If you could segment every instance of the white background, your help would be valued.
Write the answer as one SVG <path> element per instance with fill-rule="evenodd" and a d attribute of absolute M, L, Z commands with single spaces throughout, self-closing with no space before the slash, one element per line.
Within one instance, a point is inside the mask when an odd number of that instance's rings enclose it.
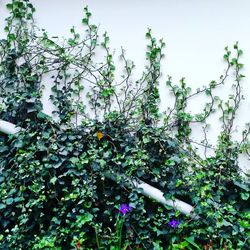
<path fill-rule="evenodd" d="M 239 137 L 245 122 L 250 121 L 249 111 L 250 105 L 250 13 L 250 1 L 246 0 L 151 0 L 32 0 L 36 9 L 35 18 L 38 26 L 46 29 L 50 35 L 68 37 L 70 27 L 75 26 L 79 33 L 84 33 L 84 28 L 81 24 L 84 6 L 88 5 L 93 15 L 92 22 L 100 26 L 100 32 L 107 31 L 111 39 L 111 46 L 118 57 L 121 46 L 126 50 L 126 55 L 135 62 L 138 76 L 143 69 L 145 62 L 146 41 L 145 36 L 148 26 L 152 29 L 154 36 L 158 39 L 163 38 L 166 43 L 166 58 L 162 65 L 163 73 L 160 86 L 162 98 L 161 107 L 162 111 L 172 104 L 170 96 L 164 88 L 167 75 L 171 75 L 175 84 L 184 76 L 186 81 L 194 90 L 207 84 L 212 80 L 218 80 L 227 65 L 223 62 L 224 46 L 232 47 L 235 42 L 239 40 L 239 47 L 243 50 L 244 54 L 242 61 L 245 65 L 244 71 L 245 79 L 243 87 L 246 99 L 242 104 L 237 120 L 237 126 L 235 126 L 235 134 Z M 209 141 L 215 144 L 217 135 L 221 127 L 217 120 L 219 114 L 211 118 L 210 122 L 212 126 L 209 132 Z M 5 0 L 0 2 L 0 36 L 3 37 L 4 18 L 6 15 L 5 4 L 9 1 Z M 189 109 L 194 113 L 201 112 L 203 100 L 196 98 Z M 229 94 L 230 86 L 233 81 L 233 75 L 227 86 L 219 87 L 218 94 L 225 97 Z M 194 128 L 194 137 L 199 139 L 200 130 Z M 249 161 L 244 161 L 242 168 L 246 168 Z M 50 107 L 44 107 L 49 111 Z"/>

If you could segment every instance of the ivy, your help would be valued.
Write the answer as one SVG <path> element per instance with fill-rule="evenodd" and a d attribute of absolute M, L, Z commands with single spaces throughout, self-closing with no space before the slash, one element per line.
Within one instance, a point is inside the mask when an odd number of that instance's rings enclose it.
<path fill-rule="evenodd" d="M 36 10 L 28 0 L 13 0 L 6 5 L 9 12 L 4 29 L 7 35 L 0 42 L 0 118 L 25 128 L 16 135 L 0 134 L 0 249 L 249 249 L 249 174 L 243 174 L 239 166 L 239 157 L 243 154 L 249 157 L 249 123 L 242 132 L 242 140 L 234 141 L 233 134 L 237 113 L 243 98 L 242 92 L 243 66 L 241 59 L 243 53 L 237 42 L 232 49 L 226 46 L 224 57 L 226 67 L 223 75 L 202 88 L 192 91 L 184 77 L 176 84 L 169 75 L 165 86 L 174 96 L 174 105 L 162 114 L 159 109 L 160 97 L 159 88 L 161 73 L 161 63 L 164 56 L 165 41 L 154 38 L 150 28 L 146 34 L 148 44 L 145 56 L 146 66 L 141 76 L 136 80 L 134 74 L 135 64 L 126 57 L 125 49 L 121 50 L 120 58 L 123 65 L 121 80 L 117 79 L 115 56 L 111 51 L 108 33 L 100 35 L 97 26 L 92 24 L 90 11 L 85 7 L 82 22 L 86 31 L 82 35 L 72 26 L 69 39 L 49 37 L 45 30 L 39 30 L 34 23 L 33 15 Z M 192 205 L 199 220 L 184 215 L 171 207 L 164 207 L 143 196 L 140 190 L 128 189 L 124 176 L 143 181 L 163 191 L 166 199 L 178 198 Z M 207 137 L 208 119 L 215 112 L 220 112 L 221 128 L 215 147 L 210 145 Z M 229 71 L 234 73 L 234 88 L 226 101 L 216 95 L 216 89 L 222 88 L 230 76 Z M 187 110 L 190 100 L 197 96 L 204 96 L 206 101 L 197 115 Z M 193 124 L 201 125 L 205 136 L 198 142 L 191 140 Z M 44 113 L 43 98 L 47 98 L 53 108 L 52 117 Z M 105 177 L 106 172 L 119 175 L 117 183 Z M 121 215 L 121 205 L 128 207 L 130 212 Z M 204 147 L 204 155 L 197 150 L 197 145 Z M 51 89 L 49 96 L 45 96 L 45 90 Z M 207 150 L 212 150 L 214 154 L 208 155 Z M 100 57 L 95 57 L 95 53 L 100 53 Z"/>

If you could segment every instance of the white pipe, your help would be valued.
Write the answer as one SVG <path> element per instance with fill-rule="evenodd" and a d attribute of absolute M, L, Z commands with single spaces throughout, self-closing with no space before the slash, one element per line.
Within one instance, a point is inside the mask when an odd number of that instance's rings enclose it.
<path fill-rule="evenodd" d="M 166 205 L 172 207 L 177 210 L 186 215 L 190 215 L 190 217 L 194 219 L 198 219 L 199 217 L 193 213 L 193 207 L 187 203 L 182 201 L 178 199 L 171 200 L 164 197 L 164 193 L 158 189 L 138 179 L 139 180 L 133 180 L 130 178 L 124 175 L 117 174 L 106 172 L 103 174 L 108 178 L 116 182 L 118 182 L 121 178 L 125 181 L 124 185 L 127 187 L 131 188 L 131 187 L 141 191 L 141 193 L 145 196 L 150 198 L 162 204 L 162 205 Z M 17 127 L 13 124 L 9 122 L 4 121 L 0 119 L 0 132 L 2 132 L 6 134 L 13 134 L 17 133 L 23 129 L 19 127 Z"/>
<path fill-rule="evenodd" d="M 9 122 L 5 121 L 4 121 L 0 119 L 0 132 L 2 132 L 6 134 L 14 134 L 18 133 L 21 129 L 20 127 L 15 127 L 17 126 Z"/>
<path fill-rule="evenodd" d="M 192 213 L 194 208 L 190 205 L 189 204 L 178 199 L 171 200 L 164 197 L 164 193 L 158 189 L 138 179 L 139 180 L 134 180 L 124 175 L 117 174 L 106 172 L 103 174 L 108 178 L 116 182 L 118 182 L 121 178 L 126 181 L 122 183 L 127 187 L 131 188 L 131 186 L 138 190 L 141 190 L 141 193 L 145 196 L 154 200 L 162 204 L 162 205 L 166 205 L 172 207 L 177 210 L 186 215 L 190 215 L 192 219 L 197 219 L 199 218 L 196 214 Z"/>

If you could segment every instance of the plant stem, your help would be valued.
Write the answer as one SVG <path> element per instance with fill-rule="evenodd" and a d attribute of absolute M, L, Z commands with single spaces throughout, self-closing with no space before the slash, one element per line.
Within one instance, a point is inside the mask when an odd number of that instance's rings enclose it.
<path fill-rule="evenodd" d="M 117 223 L 117 228 L 116 226 L 117 233 L 117 237 L 118 241 L 117 246 L 117 250 L 121 250 L 122 240 L 122 235 L 123 221 L 123 217 L 121 218 L 120 219 L 118 214 Z"/>
<path fill-rule="evenodd" d="M 96 228 L 94 228 L 95 230 L 95 234 L 96 238 L 97 248 L 100 249 L 100 244 L 99 239 Z"/>

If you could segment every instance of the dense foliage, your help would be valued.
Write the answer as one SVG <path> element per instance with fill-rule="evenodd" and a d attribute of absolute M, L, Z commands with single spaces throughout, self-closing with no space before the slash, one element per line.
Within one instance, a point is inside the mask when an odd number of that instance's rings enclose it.
<path fill-rule="evenodd" d="M 218 81 L 213 81 L 207 86 L 193 92 L 183 79 L 175 85 L 169 76 L 166 85 L 175 97 L 174 106 L 162 114 L 159 110 L 160 97 L 158 88 L 164 44 L 162 40 L 158 42 L 152 35 L 150 29 L 146 34 L 148 41 L 146 56 L 147 64 L 141 78 L 135 80 L 133 62 L 127 59 L 123 49 L 120 57 L 124 66 L 121 81 L 117 80 L 113 56 L 108 45 L 109 39 L 108 35 L 99 36 L 97 27 L 90 22 L 91 14 L 86 7 L 82 23 L 87 28 L 83 37 L 72 27 L 70 39 L 49 38 L 45 30 L 38 30 L 33 21 L 34 6 L 27 0 L 13 0 L 7 5 L 10 15 L 6 20 L 6 38 L 0 40 L 0 118 L 20 126 L 25 129 L 14 135 L 0 134 L 0 249 L 164 249 L 248 249 L 250 242 L 249 183 L 240 170 L 238 160 L 240 154 L 249 155 L 249 125 L 243 132 L 242 141 L 233 140 L 232 135 L 236 113 L 242 100 L 241 71 L 243 65 L 240 60 L 243 51 L 235 44 L 232 52 L 226 47 L 224 57 L 226 65 L 225 72 Z M 142 180 L 163 191 L 168 199 L 178 198 L 192 204 L 199 219 L 184 215 L 170 207 L 165 207 L 141 195 L 139 190 L 126 187 L 124 177 L 118 178 L 116 182 L 105 177 L 104 172 L 123 174 L 137 180 Z M 207 118 L 216 110 L 221 113 L 222 126 L 216 147 L 210 147 L 206 136 Z M 213 93 L 225 83 L 231 71 L 235 73 L 235 84 L 228 100 L 224 101 Z M 205 149 L 204 158 L 190 137 L 193 123 L 201 124 L 204 131 L 204 138 L 201 143 Z M 198 95 L 204 95 L 207 101 L 201 113 L 194 115 L 187 111 L 188 101 Z M 43 112 L 43 98 L 49 99 L 54 108 L 53 119 Z M 212 150 L 214 154 L 206 155 L 206 149 Z M 102 61 L 96 58 L 95 53 L 103 57 Z"/>

